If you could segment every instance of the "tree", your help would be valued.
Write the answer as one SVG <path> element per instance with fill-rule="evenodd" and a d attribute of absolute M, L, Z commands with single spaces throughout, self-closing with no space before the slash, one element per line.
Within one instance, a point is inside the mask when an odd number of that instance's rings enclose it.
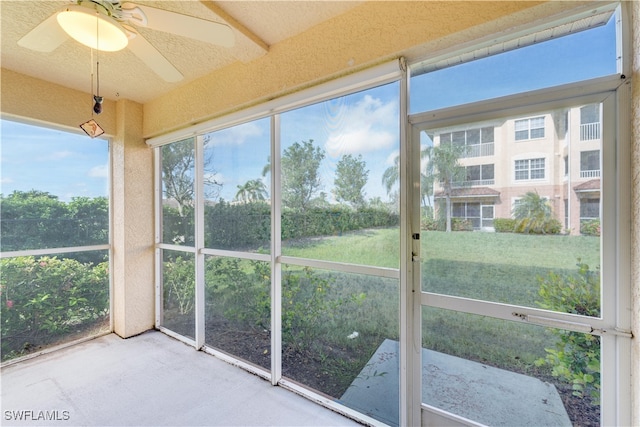
<path fill-rule="evenodd" d="M 70 238 L 73 234 L 74 229 L 68 207 L 64 202 L 60 201 L 58 197 L 47 192 L 35 190 L 25 191 L 15 191 L 6 197 L 0 197 L 1 221 L 1 236 L 2 250 L 6 251 L 26 249 L 35 249 L 70 246 Z"/>
<path fill-rule="evenodd" d="M 284 150 L 281 162 L 282 176 L 282 199 L 285 206 L 297 210 L 303 210 L 307 208 L 313 197 L 321 187 L 321 178 L 319 172 L 320 165 L 325 156 L 324 151 L 319 147 L 313 147 L 313 140 L 308 140 L 301 143 L 296 142 L 288 148 Z"/>
<path fill-rule="evenodd" d="M 438 174 L 438 170 L 432 158 L 434 147 L 427 147 L 421 151 L 421 163 L 425 163 L 425 167 L 420 174 L 420 193 L 421 203 L 424 208 L 432 212 L 431 197 L 433 194 L 433 189 L 434 183 Z M 382 183 L 385 187 L 387 194 L 390 194 L 394 186 L 399 180 L 399 155 L 394 158 L 394 164 L 386 169 L 382 177 Z M 443 163 L 442 168 L 446 167 Z M 456 174 L 460 173 L 458 170 Z M 459 168 L 463 171 L 462 167 Z"/>
<path fill-rule="evenodd" d="M 390 195 L 391 191 L 394 186 L 399 180 L 399 155 L 394 158 L 394 164 L 386 169 L 383 174 L 382 179 L 382 183 L 384 186 L 388 195 Z"/>
<path fill-rule="evenodd" d="M 335 187 L 334 192 L 337 201 L 349 203 L 352 207 L 362 207 L 365 203 L 365 194 L 363 189 L 367 182 L 369 171 L 365 169 L 367 164 L 362 160 L 362 154 L 356 158 L 350 155 L 343 155 L 336 167 L 336 176 L 334 182 Z"/>
<path fill-rule="evenodd" d="M 529 191 L 520 199 L 516 203 L 513 210 L 513 216 L 516 221 L 515 228 L 515 232 L 525 233 L 544 234 L 548 232 L 549 226 L 553 221 L 552 208 L 549 202 L 546 198 L 542 197 L 535 191 Z"/>
<path fill-rule="evenodd" d="M 432 147 L 428 147 L 422 151 L 421 156 L 429 159 L 427 165 L 425 174 L 433 178 L 433 182 L 439 182 L 445 201 L 446 231 L 451 233 L 451 198 L 454 183 L 463 180 L 465 176 L 465 168 L 459 164 L 458 160 L 463 153 L 463 147 L 456 146 L 451 144 L 447 144 Z"/>
<path fill-rule="evenodd" d="M 268 194 L 267 189 L 264 183 L 259 179 L 254 179 L 246 182 L 245 184 L 237 186 L 238 190 L 235 196 L 235 200 L 241 201 L 247 203 L 259 201 L 263 201 L 267 198 Z"/>
<path fill-rule="evenodd" d="M 68 204 L 69 215 L 74 218 L 76 224 L 76 238 L 79 246 L 91 244 L 108 243 L 109 221 L 109 201 L 107 197 L 98 197 L 94 198 L 84 197 L 74 197 Z"/>
<path fill-rule="evenodd" d="M 265 177 L 270 173 L 271 169 L 271 156 L 267 156 L 267 162 L 263 168 L 261 175 L 264 177 Z"/>
<path fill-rule="evenodd" d="M 181 217 L 187 216 L 185 208 L 193 208 L 195 197 L 194 177 L 195 173 L 195 150 L 194 139 L 190 138 L 182 141 L 166 145 L 162 147 L 162 160 L 161 165 L 164 188 L 164 198 L 175 200 L 178 205 L 178 212 Z M 206 196 L 211 199 L 216 199 L 222 186 L 215 178 L 216 172 L 209 166 L 213 163 L 210 155 L 209 157 L 204 159 L 204 184 L 207 189 Z"/>

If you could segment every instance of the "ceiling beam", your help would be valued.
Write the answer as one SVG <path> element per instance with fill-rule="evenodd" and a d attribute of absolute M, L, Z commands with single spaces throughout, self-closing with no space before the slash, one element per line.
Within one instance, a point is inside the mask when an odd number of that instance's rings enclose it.
<path fill-rule="evenodd" d="M 266 53 L 269 51 L 270 46 L 258 36 L 231 15 L 224 10 L 213 1 L 207 0 L 199 0 L 202 4 L 225 21 L 232 27 L 238 31 Z"/>

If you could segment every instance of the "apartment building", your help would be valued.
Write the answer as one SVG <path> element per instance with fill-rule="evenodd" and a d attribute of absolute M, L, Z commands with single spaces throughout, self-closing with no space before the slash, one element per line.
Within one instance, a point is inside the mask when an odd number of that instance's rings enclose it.
<path fill-rule="evenodd" d="M 554 216 L 563 226 L 565 232 L 575 235 L 580 234 L 580 223 L 600 219 L 600 180 L 602 137 L 601 121 L 602 113 L 600 103 L 539 112 L 535 115 L 502 117 L 496 119 L 434 130 L 428 134 L 434 145 L 449 144 L 463 148 L 459 163 L 464 169 L 464 180 L 458 180 L 454 183 L 451 196 L 452 208 L 452 217 L 468 219 L 474 229 L 492 231 L 494 218 L 511 218 L 514 207 L 526 192 L 535 192 L 548 200 Z M 445 197 L 442 189 L 437 183 L 434 193 L 436 201 Z"/>

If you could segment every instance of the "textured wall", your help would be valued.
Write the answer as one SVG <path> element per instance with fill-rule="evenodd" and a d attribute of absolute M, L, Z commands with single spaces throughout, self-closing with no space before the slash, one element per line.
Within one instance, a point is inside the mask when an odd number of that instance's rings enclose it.
<path fill-rule="evenodd" d="M 502 21 L 503 30 L 517 24 L 519 20 L 529 20 L 541 17 L 540 13 L 553 13 L 561 7 L 567 7 L 567 2 L 553 2 L 546 4 L 544 10 L 534 11 L 528 9 L 541 2 L 477 2 L 446 2 L 432 1 L 410 2 L 366 2 L 366 3 L 294 37 L 272 46 L 267 55 L 247 64 L 237 63 L 195 81 L 144 105 L 144 137 L 155 136 L 301 89 L 314 84 L 401 56 L 410 57 L 417 49 L 424 55 L 424 43 L 432 43 L 431 49 L 441 48 L 443 40 L 455 33 L 455 37 L 446 40 L 450 45 L 475 39 L 478 33 L 471 38 L 463 31 L 474 27 L 478 31 L 478 25 L 525 10 L 519 18 L 510 18 Z M 490 26 L 480 27 L 488 34 L 493 34 L 498 30 L 493 22 Z"/>
<path fill-rule="evenodd" d="M 153 174 L 153 150 L 146 145 L 142 135 L 142 105 L 126 100 L 117 101 L 117 131 L 111 145 L 112 189 L 112 232 L 113 250 L 111 259 L 113 275 L 112 279 L 113 289 L 112 295 L 114 332 L 123 337 L 128 337 L 153 328 L 155 319 L 154 265 Z"/>
<path fill-rule="evenodd" d="M 633 70 L 632 79 L 632 190 L 632 246 L 631 250 L 632 298 L 633 303 L 632 328 L 636 336 L 632 341 L 632 358 L 633 362 L 632 375 L 632 425 L 640 426 L 640 286 L 640 2 L 635 1 L 631 3 L 632 13 L 632 33 L 633 53 L 632 66 Z"/>
<path fill-rule="evenodd" d="M 5 69 L 1 69 L 1 111 L 9 117 L 24 117 L 74 131 L 82 132 L 78 126 L 92 117 L 93 100 L 91 95 L 83 92 L 73 90 L 30 77 Z M 105 100 L 103 106 L 103 113 L 94 117 L 107 134 L 111 135 L 115 134 L 115 105 L 113 101 Z"/>

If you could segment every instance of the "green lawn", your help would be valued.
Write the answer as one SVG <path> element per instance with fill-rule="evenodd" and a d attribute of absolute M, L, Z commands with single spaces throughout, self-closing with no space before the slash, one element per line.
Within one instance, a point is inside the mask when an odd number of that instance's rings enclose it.
<path fill-rule="evenodd" d="M 422 278 L 424 290 L 446 294 L 533 307 L 537 307 L 539 280 L 550 272 L 573 274 L 579 258 L 593 269 L 599 266 L 599 238 L 580 236 L 542 236 L 499 233 L 464 232 L 423 232 L 421 237 L 422 249 Z M 423 347 L 525 373 L 541 372 L 532 363 L 545 355 L 545 348 L 551 348 L 557 338 L 542 327 L 431 308 L 423 308 Z M 399 229 L 367 230 L 343 235 L 285 243 L 283 252 L 287 255 L 313 259 L 318 259 L 386 267 L 397 267 L 399 263 Z M 363 292 L 368 296 L 361 310 L 355 310 L 339 322 L 351 330 L 381 332 L 389 338 L 396 339 L 392 331 L 397 331 L 398 288 L 392 285 L 382 285 L 377 278 L 336 273 L 325 273 L 337 278 L 333 289 L 343 295 Z"/>
<path fill-rule="evenodd" d="M 599 238 L 586 236 L 527 235 L 507 233 L 455 232 L 450 233 L 430 231 L 421 233 L 422 255 L 423 260 L 436 259 L 469 262 L 506 264 L 520 266 L 568 269 L 574 268 L 578 257 L 594 268 L 600 264 L 599 255 Z M 286 255 L 314 259 L 354 263 L 374 266 L 399 268 L 399 228 L 387 229 L 364 230 L 343 235 L 284 242 L 282 251 Z"/>

